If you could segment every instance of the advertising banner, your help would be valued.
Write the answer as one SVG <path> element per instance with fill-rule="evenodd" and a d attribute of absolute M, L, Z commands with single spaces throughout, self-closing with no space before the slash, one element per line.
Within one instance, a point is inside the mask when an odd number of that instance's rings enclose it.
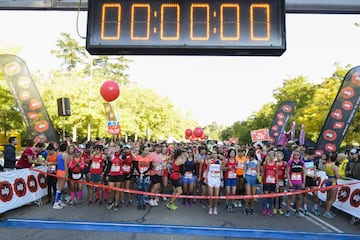
<path fill-rule="evenodd" d="M 0 172 L 0 214 L 2 213 L 22 206 L 35 201 L 41 198 L 47 194 L 47 188 L 46 175 L 42 173 L 28 169 L 21 169 L 5 172 Z M 45 172 L 46 172 L 47 168 L 45 167 L 38 167 L 36 168 Z"/>
<path fill-rule="evenodd" d="M 24 61 L 20 58 L 16 56 L 4 54 L 5 55 L 0 55 L 0 69 L 3 73 L 9 85 L 9 87 L 17 103 L 17 107 L 21 113 L 27 127 L 28 132 L 35 141 L 41 135 L 45 136 L 48 142 L 53 142 L 58 143 L 59 141 L 57 132 L 54 128 L 44 104 L 30 73 Z"/>
<path fill-rule="evenodd" d="M 343 180 L 345 179 L 338 179 L 338 185 L 347 184 L 352 184 L 347 186 L 342 186 L 338 189 L 336 201 L 333 204 L 333 206 L 355 217 L 360 218 L 360 181 L 355 179 Z M 321 171 L 317 171 L 317 176 L 321 179 L 319 187 L 325 187 L 325 183 L 327 178 L 326 173 Z M 319 191 L 318 193 L 319 199 L 325 202 L 326 198 L 326 191 Z"/>
<path fill-rule="evenodd" d="M 297 103 L 288 101 L 279 105 L 279 107 L 274 117 L 274 119 L 271 126 L 269 131 L 270 139 L 270 143 L 273 145 L 277 145 L 282 134 L 284 133 L 286 125 L 289 120 L 290 117 L 294 111 L 296 104 Z"/>
<path fill-rule="evenodd" d="M 256 130 L 252 130 L 251 132 L 251 136 L 252 142 L 264 141 L 268 141 L 270 140 L 269 131 L 268 129 L 260 129 Z"/>
<path fill-rule="evenodd" d="M 354 117 L 358 110 L 360 102 L 360 65 L 351 69 L 346 75 L 341 85 L 324 124 L 317 140 L 315 148 L 318 155 L 325 151 L 328 152 L 335 152 L 337 151 L 349 128 Z"/>

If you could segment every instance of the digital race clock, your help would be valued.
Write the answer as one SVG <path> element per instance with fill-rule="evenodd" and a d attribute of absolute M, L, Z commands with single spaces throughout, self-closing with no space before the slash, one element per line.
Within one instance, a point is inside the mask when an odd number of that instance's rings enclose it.
<path fill-rule="evenodd" d="M 279 56 L 286 50 L 285 22 L 285 0 L 88 0 L 88 15 L 86 47 L 91 54 L 110 55 L 265 55 Z"/>

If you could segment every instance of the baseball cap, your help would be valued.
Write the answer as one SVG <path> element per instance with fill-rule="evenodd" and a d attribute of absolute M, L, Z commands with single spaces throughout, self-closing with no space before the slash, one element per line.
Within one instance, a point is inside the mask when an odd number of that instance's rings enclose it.
<path fill-rule="evenodd" d="M 350 154 L 357 154 L 358 152 L 359 151 L 355 148 L 354 148 L 350 150 Z"/>
<path fill-rule="evenodd" d="M 131 149 L 131 146 L 129 145 L 124 145 L 123 149 L 127 148 L 130 149 Z"/>

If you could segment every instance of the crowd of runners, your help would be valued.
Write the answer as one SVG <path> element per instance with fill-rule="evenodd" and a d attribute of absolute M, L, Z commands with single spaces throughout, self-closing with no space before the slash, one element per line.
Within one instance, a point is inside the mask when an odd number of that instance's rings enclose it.
<path fill-rule="evenodd" d="M 325 186 L 337 185 L 337 179 L 341 177 L 342 162 L 345 154 L 323 153 L 320 158 L 316 157 L 314 150 L 294 145 L 289 148 L 281 146 L 268 147 L 261 144 L 240 146 L 233 143 L 225 144 L 212 141 L 201 141 L 176 143 L 128 142 L 98 140 L 91 142 L 84 141 L 80 144 L 62 142 L 58 147 L 51 144 L 38 143 L 26 149 L 16 165 L 20 168 L 41 165 L 47 166 L 48 203 L 52 203 L 54 209 L 61 209 L 67 205 L 74 207 L 100 205 L 109 210 L 118 211 L 122 207 L 135 207 L 139 210 L 164 204 L 171 210 L 177 210 L 180 205 L 186 207 L 201 206 L 209 215 L 217 215 L 219 211 L 219 198 L 208 196 L 241 196 L 237 199 L 233 197 L 225 199 L 221 210 L 230 214 L 235 212 L 235 208 L 242 208 L 245 215 L 252 215 L 256 212 L 266 216 L 280 215 L 291 216 L 291 203 L 294 199 L 295 216 L 300 218 L 305 216 L 310 212 L 320 217 L 318 191 L 312 192 L 312 208 L 308 209 L 308 193 L 302 193 L 300 190 L 318 188 L 317 171 L 322 170 L 329 176 Z M 336 217 L 330 210 L 336 198 L 337 188 L 327 189 L 324 217 L 331 218 Z M 281 196 L 260 199 L 255 197 L 242 199 L 244 195 L 281 193 L 285 191 L 299 191 L 299 193 L 285 198 Z M 255 201 L 262 201 L 262 209 L 255 209 Z M 131 190 L 153 193 L 149 195 L 145 194 L 131 193 Z M 129 191 L 117 191 L 110 187 L 121 188 Z M 64 195 L 68 196 L 66 205 Z M 83 193 L 89 195 L 84 198 Z"/>

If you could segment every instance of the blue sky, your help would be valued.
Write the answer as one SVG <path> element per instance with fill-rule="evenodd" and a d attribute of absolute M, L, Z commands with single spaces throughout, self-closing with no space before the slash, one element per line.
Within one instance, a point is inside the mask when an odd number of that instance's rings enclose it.
<path fill-rule="evenodd" d="M 350 64 L 354 66 L 360 65 L 360 29 L 353 24 L 360 21 L 359 15 L 325 15 L 286 14 L 287 50 L 281 57 L 251 57 L 165 56 L 126 56 L 131 60 L 129 74 L 130 80 L 152 89 L 162 96 L 167 97 L 174 103 L 175 107 L 185 113 L 191 111 L 191 116 L 203 126 L 214 121 L 223 125 L 230 125 L 236 121 L 244 120 L 266 103 L 274 101 L 272 94 L 273 90 L 282 86 L 283 80 L 301 75 L 308 77 L 309 82 L 318 83 L 335 71 L 334 63 L 338 62 L 343 66 Z M 19 47 L 23 50 L 19 55 L 27 62 L 30 71 L 46 72 L 52 68 L 57 68 L 59 64 L 55 57 L 50 54 L 50 49 L 54 49 L 55 42 L 61 32 L 67 32 L 84 44 L 85 40 L 81 39 L 76 32 L 76 12 L 36 11 L 17 12 L 13 11 L 1 11 L 0 18 L 0 28 L 2 32 L 0 40 L 0 47 Z M 81 11 L 78 24 L 80 36 L 86 36 L 86 13 Z"/>

